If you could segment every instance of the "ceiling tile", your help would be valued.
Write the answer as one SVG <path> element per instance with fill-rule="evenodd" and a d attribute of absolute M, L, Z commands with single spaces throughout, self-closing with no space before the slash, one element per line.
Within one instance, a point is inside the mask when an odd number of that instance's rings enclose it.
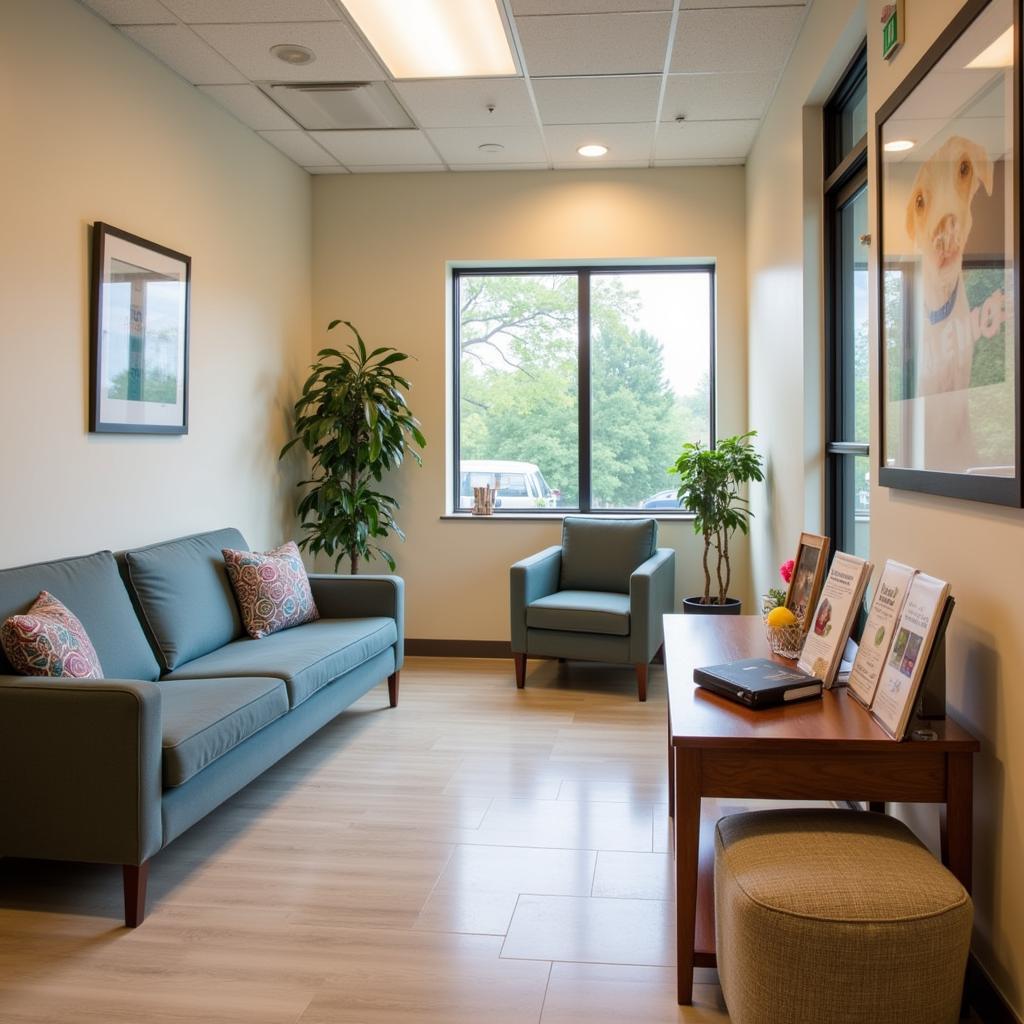
<path fill-rule="evenodd" d="M 650 165 L 648 160 L 610 160 L 606 158 L 600 162 L 600 167 L 584 167 L 581 163 L 571 161 L 557 162 L 552 165 L 555 170 L 578 170 L 582 169 L 589 170 L 632 169 L 647 169 Z"/>
<path fill-rule="evenodd" d="M 536 119 L 526 86 L 522 79 L 460 79 L 405 82 L 394 83 L 393 88 L 420 125 L 426 128 L 477 126 L 492 126 L 536 125 Z M 488 104 L 494 104 L 493 114 L 487 111 Z"/>
<path fill-rule="evenodd" d="M 548 169 L 548 163 L 535 163 L 507 164 L 490 164 L 486 165 L 476 164 L 452 164 L 448 166 L 450 170 L 458 172 L 497 171 L 542 171 Z"/>
<path fill-rule="evenodd" d="M 283 111 L 254 86 L 247 85 L 223 85 L 201 86 L 200 89 L 225 108 L 239 120 L 255 130 L 297 129 L 296 123 Z"/>
<path fill-rule="evenodd" d="M 513 14 L 518 15 L 543 15 L 633 12 L 670 11 L 674 0 L 512 0 Z"/>
<path fill-rule="evenodd" d="M 359 130 L 355 131 L 317 131 L 309 134 L 342 163 L 354 169 L 360 166 L 393 166 L 400 165 L 443 166 L 424 133 L 417 130 Z"/>
<path fill-rule="evenodd" d="M 728 121 L 685 122 L 679 125 L 662 125 L 656 137 L 655 159 L 691 159 L 744 158 L 748 154 L 760 123 L 759 119 Z"/>
<path fill-rule="evenodd" d="M 655 167 L 703 167 L 742 166 L 745 162 L 745 158 L 705 158 L 701 159 L 668 159 L 652 161 Z"/>
<path fill-rule="evenodd" d="M 650 156 L 654 127 L 653 123 L 641 124 L 603 124 L 546 126 L 544 132 L 552 160 L 556 166 L 595 167 L 618 165 L 621 161 L 646 163 Z M 602 143 L 610 149 L 606 157 L 597 159 L 582 157 L 576 152 L 577 148 L 588 143 Z"/>
<path fill-rule="evenodd" d="M 688 8 L 740 8 L 794 6 L 803 7 L 810 0 L 682 0 L 681 7 L 684 11 Z"/>
<path fill-rule="evenodd" d="M 301 81 L 305 82 L 383 80 L 386 74 L 347 25 L 337 22 L 299 22 L 232 25 L 197 25 L 193 29 L 249 78 L 255 81 Z M 291 66 L 270 54 L 270 47 L 281 43 L 297 44 L 311 49 L 317 58 L 308 65 Z"/>
<path fill-rule="evenodd" d="M 113 25 L 164 24 L 174 24 L 177 19 L 157 0 L 84 0 L 85 4 Z"/>
<path fill-rule="evenodd" d="M 797 35 L 804 13 L 803 6 L 784 7 L 680 11 L 670 70 L 674 72 L 754 72 L 779 71 L 785 64 Z"/>
<path fill-rule="evenodd" d="M 329 0 L 164 0 L 165 5 L 185 22 L 190 24 L 207 23 L 297 22 L 302 21 L 331 21 L 340 16 Z"/>
<path fill-rule="evenodd" d="M 664 66 L 671 14 L 655 13 L 548 16 L 516 18 L 530 76 L 648 73 L 660 73 Z"/>
<path fill-rule="evenodd" d="M 595 76 L 579 78 L 560 78 L 538 79 L 533 82 L 534 90 L 542 120 L 545 124 L 570 124 L 632 122 L 652 122 L 656 116 L 661 77 L 656 75 L 632 76 Z"/>
<path fill-rule="evenodd" d="M 297 163 L 303 166 L 324 166 L 331 163 L 331 156 L 327 153 L 310 138 L 308 134 L 300 130 L 288 130 L 278 131 L 263 131 L 258 134 L 288 156 Z"/>
<path fill-rule="evenodd" d="M 242 74 L 185 26 L 176 25 L 144 25 L 122 27 L 121 31 L 149 51 L 183 77 L 195 84 L 245 83 L 246 79 Z"/>
<path fill-rule="evenodd" d="M 350 172 L 357 174 L 380 173 L 406 173 L 439 172 L 446 170 L 442 163 L 436 164 L 411 164 L 353 165 Z"/>
<path fill-rule="evenodd" d="M 536 127 L 474 127 L 470 128 L 442 128 L 429 131 L 429 137 L 446 163 L 470 164 L 527 163 L 546 162 L 547 156 L 541 136 Z M 488 143 L 499 143 L 505 148 L 495 153 L 480 151 L 479 146 Z"/>
<path fill-rule="evenodd" d="M 727 119 L 760 119 L 764 114 L 778 77 L 776 72 L 761 73 L 669 75 L 662 110 L 662 121 L 671 121 L 681 113 L 689 121 Z"/>

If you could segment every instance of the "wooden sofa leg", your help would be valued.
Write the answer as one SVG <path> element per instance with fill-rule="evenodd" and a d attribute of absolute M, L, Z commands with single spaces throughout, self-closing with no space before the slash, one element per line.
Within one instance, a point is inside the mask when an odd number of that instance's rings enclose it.
<path fill-rule="evenodd" d="M 123 880 L 125 923 L 126 927 L 133 928 L 138 927 L 143 922 L 146 912 L 146 897 L 149 868 L 149 860 L 140 865 L 123 865 Z"/>
<path fill-rule="evenodd" d="M 635 665 L 638 691 L 638 698 L 640 702 L 646 702 L 647 696 L 648 663 L 638 663 Z"/>
<path fill-rule="evenodd" d="M 522 689 L 525 687 L 526 653 L 513 653 L 516 683 L 517 688 Z"/>
<path fill-rule="evenodd" d="M 399 692 L 400 672 L 397 671 L 388 677 L 389 703 L 392 708 L 396 707 L 398 703 Z"/>

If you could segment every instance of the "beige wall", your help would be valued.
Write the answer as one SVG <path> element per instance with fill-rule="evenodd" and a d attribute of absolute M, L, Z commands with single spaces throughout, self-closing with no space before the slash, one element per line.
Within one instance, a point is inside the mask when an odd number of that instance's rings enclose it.
<path fill-rule="evenodd" d="M 768 460 L 768 488 L 753 491 L 752 506 L 755 516 L 751 537 L 752 577 L 757 594 L 779 584 L 777 565 L 793 555 L 800 530 L 820 531 L 823 517 L 822 322 L 821 210 L 822 192 L 821 107 L 864 38 L 864 0 L 818 0 L 811 7 L 796 46 L 747 162 L 747 215 L 749 304 L 748 353 L 749 426 L 758 431 Z"/>
<path fill-rule="evenodd" d="M 872 560 L 897 557 L 952 582 L 957 604 L 951 627 L 948 657 L 949 699 L 955 716 L 982 739 L 982 754 L 976 759 L 974 896 L 976 907 L 975 950 L 995 982 L 1019 1014 L 1024 1010 L 1024 879 L 1019 868 L 1024 859 L 1024 746 L 1016 732 L 1024 721 L 1024 692 L 1020 678 L 1024 657 L 1024 613 L 1021 599 L 1024 576 L 1024 512 L 872 486 Z M 869 52 L 869 105 L 873 115 L 960 8 L 960 0 L 906 0 L 906 43 L 890 64 L 880 58 L 876 38 Z M 867 23 L 877 35 L 882 1 L 870 0 Z M 877 394 L 876 323 L 872 318 L 873 394 Z M 877 189 L 872 175 L 870 182 L 870 223 L 874 224 Z M 877 445 L 877 408 L 873 408 L 872 445 Z M 877 298 L 875 272 L 871 266 L 872 310 Z M 873 145 L 868 168 L 874 169 Z"/>
<path fill-rule="evenodd" d="M 416 357 L 407 370 L 414 386 L 410 401 L 430 441 L 422 470 L 407 464 L 394 482 L 409 540 L 392 548 L 407 583 L 409 637 L 508 640 L 508 567 L 512 562 L 559 540 L 558 522 L 442 521 L 446 492 L 446 261 L 468 260 L 616 259 L 697 257 L 717 260 L 719 432 L 730 433 L 746 428 L 746 306 L 743 171 L 740 167 L 627 171 L 322 176 L 314 182 L 314 348 L 321 346 L 327 321 L 336 317 L 352 320 L 370 343 L 395 345 Z M 690 522 L 662 523 L 661 543 L 678 550 L 678 596 L 698 592 L 698 550 Z M 747 599 L 750 593 L 746 553 L 740 543 L 734 591 Z"/>
<path fill-rule="evenodd" d="M 189 85 L 86 9 L 69 0 L 5 3 L 0 45 L 0 219 L 0 466 L 0 565 L 144 543 L 210 527 L 236 523 L 254 545 L 272 544 L 292 531 L 290 486 L 278 469 L 275 457 L 285 434 L 284 402 L 290 402 L 309 348 L 310 188 L 308 176 Z M 88 226 L 98 219 L 192 255 L 190 434 L 185 437 L 88 435 Z"/>

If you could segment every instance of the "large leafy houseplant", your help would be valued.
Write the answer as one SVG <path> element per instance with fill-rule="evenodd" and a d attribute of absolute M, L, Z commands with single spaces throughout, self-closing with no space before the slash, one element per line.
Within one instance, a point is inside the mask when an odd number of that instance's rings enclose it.
<path fill-rule="evenodd" d="M 743 484 L 764 480 L 763 459 L 750 443 L 756 430 L 720 440 L 713 448 L 707 448 L 699 442 L 687 443 L 670 471 L 680 476 L 678 495 L 681 506 L 694 514 L 694 531 L 703 537 L 702 564 L 705 582 L 701 605 L 725 605 L 731 580 L 730 537 L 737 530 L 747 535 L 752 514 L 740 490 Z M 714 572 L 711 563 L 712 551 L 714 555 Z M 712 596 L 712 581 L 717 585 Z"/>
<path fill-rule="evenodd" d="M 295 406 L 295 436 L 283 447 L 280 458 L 299 443 L 312 457 L 312 476 L 297 486 L 308 488 L 297 509 L 305 534 L 299 545 L 314 554 L 323 553 L 335 559 L 335 569 L 347 555 L 352 575 L 357 573 L 360 561 L 379 556 L 394 570 L 394 557 L 378 543 L 392 534 L 405 538 L 393 515 L 400 505 L 394 497 L 375 488 L 384 473 L 400 467 L 407 450 L 419 464 L 420 456 L 413 446 L 425 447 L 426 441 L 404 398 L 411 384 L 392 367 L 409 356 L 387 346 L 368 351 L 357 329 L 350 321 L 333 320 L 328 326 L 329 331 L 344 323 L 356 339 L 344 352 L 334 348 L 321 349 Z"/>

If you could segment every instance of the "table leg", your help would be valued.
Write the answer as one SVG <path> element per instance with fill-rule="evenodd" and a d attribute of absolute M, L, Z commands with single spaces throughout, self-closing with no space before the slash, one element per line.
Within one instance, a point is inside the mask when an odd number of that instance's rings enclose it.
<path fill-rule="evenodd" d="M 668 776 L 668 812 L 671 819 L 674 815 L 674 799 L 675 765 L 674 761 L 675 753 L 672 743 L 671 720 L 669 716 L 668 725 L 668 739 L 667 754 Z"/>
<path fill-rule="evenodd" d="M 971 892 L 972 882 L 973 827 L 973 762 L 971 753 L 949 753 L 946 757 L 946 799 L 941 811 L 940 828 L 942 860 L 967 891 Z"/>
<path fill-rule="evenodd" d="M 679 1006 L 692 1004 L 696 913 L 699 857 L 700 819 L 700 752 L 689 748 L 676 747 L 675 752 L 675 808 L 674 825 L 675 847 L 678 976 L 677 989 Z"/>

